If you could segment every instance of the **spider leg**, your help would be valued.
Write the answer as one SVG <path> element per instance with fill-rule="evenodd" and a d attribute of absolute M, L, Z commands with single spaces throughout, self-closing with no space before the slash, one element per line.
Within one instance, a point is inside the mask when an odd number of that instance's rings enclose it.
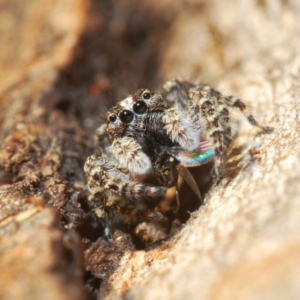
<path fill-rule="evenodd" d="M 218 92 L 208 86 L 200 86 L 202 87 L 195 88 L 190 91 L 190 103 L 189 107 L 192 117 L 204 128 L 208 138 L 211 142 L 215 157 L 215 166 L 212 174 L 214 177 L 222 175 L 225 171 L 226 157 L 226 151 L 232 141 L 231 128 L 229 124 L 229 113 L 223 96 Z"/>
<path fill-rule="evenodd" d="M 100 222 L 103 229 L 104 237 L 109 241 L 113 241 L 113 231 L 115 223 L 128 224 L 136 224 L 143 221 L 148 220 L 159 222 L 165 221 L 165 219 L 161 213 L 152 211 L 144 202 L 137 202 L 133 199 L 125 199 L 118 196 L 109 191 L 105 191 L 104 193 L 100 194 L 99 193 L 94 195 L 92 203 L 93 210 L 91 211 L 97 216 L 97 220 Z"/>
<path fill-rule="evenodd" d="M 232 141 L 232 137 L 231 128 L 229 123 L 230 117 L 228 107 L 239 108 L 244 115 L 252 125 L 258 127 L 265 133 L 272 133 L 272 128 L 260 125 L 253 116 L 247 109 L 245 104 L 238 98 L 231 96 L 226 97 L 214 89 L 208 86 L 203 86 L 191 89 L 190 94 L 190 107 L 191 114 L 194 119 L 197 118 L 194 114 L 199 114 L 199 120 L 204 126 L 208 136 L 212 143 L 215 155 L 215 166 L 212 174 L 214 178 L 223 174 L 225 170 L 226 160 L 226 152 Z"/>
<path fill-rule="evenodd" d="M 263 133 L 271 133 L 273 132 L 273 128 L 271 127 L 261 125 L 254 117 L 249 111 L 244 103 L 238 98 L 234 96 L 228 96 L 224 98 L 226 104 L 230 107 L 238 108 L 243 114 L 246 117 L 250 124 L 261 129 Z"/>
<path fill-rule="evenodd" d="M 112 235 L 111 222 L 120 221 L 123 223 L 132 224 L 151 219 L 158 221 L 163 220 L 162 214 L 150 211 L 150 204 L 154 204 L 163 197 L 166 191 L 165 187 L 156 186 L 135 182 L 131 178 L 127 170 L 118 166 L 112 162 L 106 157 L 101 157 L 93 155 L 87 158 L 84 168 L 87 175 L 89 188 L 93 196 L 92 204 L 95 212 L 103 226 L 106 238 L 110 240 Z"/>

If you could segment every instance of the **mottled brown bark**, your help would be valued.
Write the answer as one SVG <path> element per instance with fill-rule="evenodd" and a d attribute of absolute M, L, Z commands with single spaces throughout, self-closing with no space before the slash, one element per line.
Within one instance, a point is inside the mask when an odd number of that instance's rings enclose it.
<path fill-rule="evenodd" d="M 297 0 L 283 1 L 228 0 L 224 1 L 118 1 L 75 0 L 42 2 L 35 0 L 25 2 L 0 0 L 0 32 L 1 40 L 0 63 L 0 183 L 0 299 L 65 299 L 108 298 L 117 299 L 125 295 L 138 299 L 296 299 L 300 297 L 299 273 L 300 253 L 299 183 L 300 172 L 299 125 L 300 59 L 299 18 L 300 6 Z M 146 250 L 139 250 L 129 234 L 117 230 L 114 245 L 102 239 L 99 224 L 89 214 L 83 166 L 84 160 L 94 149 L 93 132 L 100 123 L 106 108 L 137 87 L 155 87 L 174 76 L 195 81 L 202 79 L 223 92 L 240 96 L 251 108 L 258 120 L 276 129 L 272 135 L 260 135 L 246 123 L 239 124 L 237 137 L 230 155 L 226 175 L 206 187 L 205 204 L 193 213 L 185 225 L 167 241 L 153 246 Z M 201 171 L 207 176 L 209 167 Z M 142 224 L 138 230 L 145 230 Z"/>

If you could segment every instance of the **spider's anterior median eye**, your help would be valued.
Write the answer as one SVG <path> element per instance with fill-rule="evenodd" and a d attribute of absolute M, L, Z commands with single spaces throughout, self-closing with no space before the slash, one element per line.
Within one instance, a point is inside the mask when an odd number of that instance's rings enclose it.
<path fill-rule="evenodd" d="M 147 100 L 150 99 L 151 95 L 149 92 L 145 92 L 143 95 L 143 99 Z"/>
<path fill-rule="evenodd" d="M 111 122 L 115 122 L 117 118 L 117 116 L 113 114 L 114 115 L 110 115 L 109 118 L 110 123 Z"/>
<path fill-rule="evenodd" d="M 134 116 L 133 112 L 129 110 L 122 110 L 124 111 L 120 112 L 119 117 L 123 124 L 124 123 L 129 123 L 133 120 Z"/>
<path fill-rule="evenodd" d="M 137 114 L 144 114 L 147 110 L 147 106 L 145 102 L 143 101 L 138 101 L 134 103 L 133 107 L 133 111 Z"/>

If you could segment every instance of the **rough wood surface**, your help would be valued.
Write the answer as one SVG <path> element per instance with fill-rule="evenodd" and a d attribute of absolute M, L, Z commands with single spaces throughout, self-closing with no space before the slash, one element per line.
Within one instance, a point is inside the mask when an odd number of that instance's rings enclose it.
<path fill-rule="evenodd" d="M 300 299 L 300 251 L 300 132 L 299 128 L 300 92 L 300 44 L 299 1 L 210 0 L 204 1 L 105 1 L 89 0 L 48 1 L 47 5 L 37 0 L 23 2 L 0 0 L 0 107 L 1 144 L 0 155 L 0 299 L 86 299 L 90 298 L 139 299 Z M 106 108 L 137 87 L 155 87 L 170 78 L 179 76 L 193 81 L 204 80 L 223 92 L 240 96 L 251 108 L 255 116 L 263 123 L 275 127 L 274 133 L 267 136 L 260 135 L 243 121 L 237 126 L 238 132 L 229 160 L 227 174 L 207 187 L 204 205 L 167 241 L 142 250 L 137 248 L 129 234 L 117 231 L 116 242 L 112 245 L 103 240 L 96 221 L 88 216 L 87 195 L 82 167 L 85 159 L 93 150 L 93 132 L 99 124 Z"/>

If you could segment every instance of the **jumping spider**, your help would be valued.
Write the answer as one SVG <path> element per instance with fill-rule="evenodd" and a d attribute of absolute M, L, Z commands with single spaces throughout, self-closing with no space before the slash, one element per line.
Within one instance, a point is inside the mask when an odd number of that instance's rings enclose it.
<path fill-rule="evenodd" d="M 99 143 L 102 150 L 101 154 L 88 156 L 84 168 L 87 176 L 89 188 L 94 198 L 93 203 L 96 215 L 100 218 L 107 238 L 112 239 L 111 228 L 116 221 L 128 223 L 137 223 L 148 220 L 162 221 L 163 217 L 159 212 L 155 212 L 153 208 L 164 196 L 167 188 L 176 185 L 179 174 L 183 174 L 197 195 L 197 188 L 185 167 L 198 166 L 212 159 L 215 163 L 212 172 L 213 177 L 221 176 L 225 172 L 226 158 L 226 152 L 232 141 L 229 108 L 238 108 L 253 126 L 260 128 L 265 133 L 273 132 L 270 127 L 261 126 L 247 110 L 245 104 L 238 98 L 231 96 L 226 96 L 206 85 L 195 85 L 185 81 L 171 80 L 164 84 L 163 91 L 159 93 L 146 89 L 140 89 L 107 111 L 107 123 L 98 129 Z"/>

